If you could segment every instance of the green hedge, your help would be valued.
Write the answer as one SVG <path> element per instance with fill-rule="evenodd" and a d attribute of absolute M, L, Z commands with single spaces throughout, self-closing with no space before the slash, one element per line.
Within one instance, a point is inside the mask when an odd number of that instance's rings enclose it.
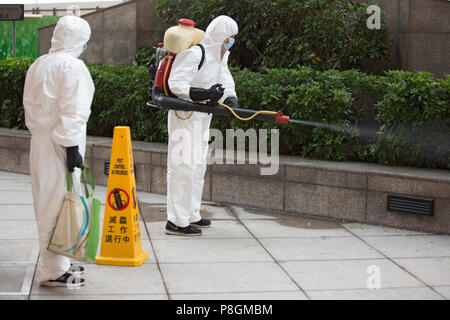
<path fill-rule="evenodd" d="M 307 67 L 297 69 L 266 69 L 260 72 L 232 69 L 240 104 L 243 108 L 280 110 L 295 119 L 337 124 L 344 126 L 377 127 L 374 137 L 355 130 L 351 134 L 298 125 L 280 125 L 256 121 L 242 122 L 236 119 L 217 116 L 213 118 L 212 127 L 221 129 L 280 128 L 280 153 L 329 160 L 362 161 L 385 164 L 450 169 L 450 76 L 440 80 L 427 73 L 414 73 L 402 71 L 391 71 L 382 76 L 369 75 L 355 70 L 319 72 Z M 149 79 L 146 68 L 141 66 L 111 66 L 89 65 L 89 69 L 95 82 L 96 91 L 92 107 L 92 112 L 88 125 L 88 134 L 111 137 L 115 125 L 130 125 L 133 140 L 167 142 L 166 111 L 146 107 L 146 102 L 151 99 L 147 86 Z M 0 85 L 1 127 L 24 128 L 23 119 L 22 94 L 25 73 L 31 61 L 27 59 L 0 61 Z"/>
<path fill-rule="evenodd" d="M 23 91 L 26 73 L 33 60 L 29 58 L 19 58 L 15 59 L 9 58 L 6 60 L 0 60 L 0 105 L 1 109 L 0 114 L 0 127 L 19 129 L 25 129 L 24 118 L 24 110 L 22 106 L 22 101 Z"/>

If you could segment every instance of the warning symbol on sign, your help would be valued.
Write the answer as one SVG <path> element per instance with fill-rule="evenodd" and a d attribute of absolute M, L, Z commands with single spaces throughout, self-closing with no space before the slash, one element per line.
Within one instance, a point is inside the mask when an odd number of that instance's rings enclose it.
<path fill-rule="evenodd" d="M 118 188 L 114 188 L 110 193 L 108 196 L 108 203 L 111 208 L 117 211 L 120 211 L 126 209 L 129 203 L 129 196 L 125 190 Z"/>
<path fill-rule="evenodd" d="M 132 170 L 134 164 L 131 145 L 131 135 L 129 127 L 115 127 L 111 152 L 110 168 L 106 198 L 105 213 L 103 223 L 103 229 L 100 253 L 96 258 L 96 263 L 104 265 L 137 266 L 142 265 L 148 257 L 148 253 L 142 249 L 141 229 L 139 218 L 139 206 L 136 191 L 136 185 L 134 173 Z"/>

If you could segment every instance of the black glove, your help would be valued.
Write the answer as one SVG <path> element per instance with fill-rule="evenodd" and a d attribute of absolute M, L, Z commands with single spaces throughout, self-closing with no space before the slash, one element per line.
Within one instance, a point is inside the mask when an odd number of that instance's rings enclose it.
<path fill-rule="evenodd" d="M 74 168 L 76 167 L 81 168 L 82 162 L 83 164 L 83 159 L 81 155 L 78 150 L 79 150 L 79 146 L 71 146 L 73 147 L 68 147 L 66 148 L 67 158 L 67 165 L 68 169 L 70 172 L 74 172 Z"/>
<path fill-rule="evenodd" d="M 230 96 L 231 97 L 227 97 L 224 101 L 224 104 L 228 106 L 233 108 L 234 107 L 238 107 L 238 101 L 236 97 Z"/>
<path fill-rule="evenodd" d="M 221 84 L 216 84 L 214 85 L 208 89 L 199 88 L 193 87 L 190 88 L 190 98 L 194 101 L 198 101 L 211 100 L 211 102 L 217 102 L 223 95 L 225 89 L 223 88 Z"/>

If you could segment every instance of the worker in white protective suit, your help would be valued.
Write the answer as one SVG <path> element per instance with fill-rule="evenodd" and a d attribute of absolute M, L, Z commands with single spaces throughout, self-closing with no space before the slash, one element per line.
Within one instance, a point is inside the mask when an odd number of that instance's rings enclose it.
<path fill-rule="evenodd" d="M 94 92 L 94 85 L 90 74 L 83 61 L 77 58 L 86 48 L 91 32 L 89 25 L 84 19 L 74 16 L 64 16 L 58 22 L 54 30 L 49 53 L 38 58 L 30 67 L 26 76 L 23 99 L 26 126 L 32 134 L 30 150 L 30 170 L 35 216 L 38 227 L 40 250 L 40 257 L 37 269 L 37 278 L 41 285 L 49 286 L 84 285 L 84 280 L 78 276 L 84 271 L 83 267 L 71 266 L 70 258 L 52 253 L 47 249 L 66 191 L 66 170 L 73 171 L 74 192 L 81 193 L 80 168 L 84 157 L 86 141 L 86 124 L 88 120 Z"/>
<path fill-rule="evenodd" d="M 168 131 L 169 135 L 167 173 L 167 209 L 168 219 L 165 230 L 166 234 L 192 236 L 201 235 L 201 228 L 210 227 L 211 221 L 201 218 L 200 213 L 209 137 L 209 129 L 212 115 L 198 112 L 191 113 L 170 110 L 168 117 Z M 235 90 L 235 84 L 227 65 L 229 54 L 229 50 L 234 42 L 234 37 L 238 32 L 238 25 L 233 19 L 227 16 L 219 16 L 213 20 L 207 28 L 204 39 L 199 43 L 205 48 L 204 62 L 198 70 L 203 55 L 200 46 L 194 46 L 177 54 L 168 81 L 169 87 L 173 94 L 179 98 L 191 101 L 202 101 L 206 100 L 222 102 L 233 107 L 237 106 L 237 98 Z M 178 152 L 181 148 L 185 152 Z M 185 153 L 187 146 L 189 151 Z"/>

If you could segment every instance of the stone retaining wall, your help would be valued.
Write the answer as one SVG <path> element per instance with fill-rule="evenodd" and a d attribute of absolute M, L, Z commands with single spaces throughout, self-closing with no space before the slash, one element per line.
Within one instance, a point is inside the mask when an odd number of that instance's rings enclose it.
<path fill-rule="evenodd" d="M 376 164 L 307 160 L 297 157 L 281 156 L 279 172 L 272 176 L 260 176 L 260 165 L 210 165 L 206 173 L 203 197 L 205 201 L 218 202 L 271 210 L 284 214 L 296 214 L 373 224 L 420 231 L 444 233 L 450 234 L 450 171 L 374 165 Z M 134 141 L 133 146 L 134 161 L 136 166 L 136 181 L 138 190 L 161 194 L 166 193 L 166 175 L 167 145 Z M 30 136 L 27 131 L 20 130 L 0 129 L 0 170 L 29 174 L 29 150 Z M 106 185 L 108 180 L 104 173 L 104 162 L 110 158 L 111 138 L 88 137 L 86 156 L 86 161 L 91 168 L 97 184 Z M 426 216 L 397 212 L 387 211 L 387 197 L 389 193 L 422 197 L 434 199 L 434 216 Z"/>

